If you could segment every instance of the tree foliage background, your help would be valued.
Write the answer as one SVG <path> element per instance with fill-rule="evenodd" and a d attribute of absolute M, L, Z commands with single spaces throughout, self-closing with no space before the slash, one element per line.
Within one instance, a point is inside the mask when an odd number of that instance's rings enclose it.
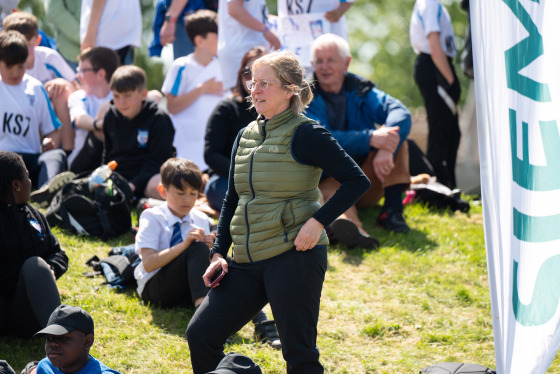
<path fill-rule="evenodd" d="M 347 19 L 351 51 L 354 58 L 350 68 L 354 72 L 369 78 L 378 85 L 380 89 L 401 100 L 406 105 L 413 108 L 424 105 L 420 93 L 413 80 L 413 67 L 416 56 L 410 44 L 409 31 L 409 26 L 415 0 L 358 0 L 348 12 Z M 463 43 L 467 22 L 467 14 L 459 7 L 460 0 L 440 0 L 450 13 L 455 33 L 455 41 L 459 52 L 454 64 L 464 90 L 462 97 L 466 97 L 466 90 L 468 86 L 468 80 L 460 70 L 460 55 L 463 49 Z"/>
<path fill-rule="evenodd" d="M 415 55 L 410 45 L 409 36 L 409 24 L 415 0 L 357 0 L 347 14 L 349 38 L 353 58 L 350 70 L 375 82 L 382 90 L 399 99 L 410 108 L 423 106 L 422 98 L 414 82 L 412 74 Z M 163 64 L 160 59 L 147 58 L 147 46 L 151 37 L 151 25 L 155 0 L 141 0 L 143 13 L 144 45 L 141 49 L 136 51 L 135 63 L 147 71 L 149 89 L 160 89 L 163 81 Z M 455 31 L 456 43 L 459 52 L 455 65 L 465 97 L 468 81 L 460 70 L 460 58 L 467 21 L 467 14 L 459 7 L 460 0 L 440 0 L 450 13 Z M 49 32 L 50 26 L 43 23 L 44 13 L 43 0 L 20 0 L 20 8 L 33 12 L 39 18 L 42 28 Z M 267 0 L 270 13 L 276 15 L 276 0 Z"/>

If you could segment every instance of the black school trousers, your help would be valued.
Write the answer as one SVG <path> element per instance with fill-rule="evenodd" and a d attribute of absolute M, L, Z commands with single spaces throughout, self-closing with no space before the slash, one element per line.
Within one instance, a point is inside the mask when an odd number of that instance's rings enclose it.
<path fill-rule="evenodd" d="M 27 259 L 22 266 L 13 300 L 8 300 L 0 296 L 0 335 L 8 333 L 16 335 L 23 338 L 30 338 L 37 332 L 45 327 L 51 314 L 61 303 L 59 294 L 55 279 L 50 267 L 43 258 L 34 256 Z"/>
<path fill-rule="evenodd" d="M 428 138 L 428 146 L 426 155 L 432 166 L 439 182 L 451 188 L 456 187 L 455 167 L 461 134 L 458 119 L 458 110 L 454 114 L 437 90 L 440 85 L 457 106 L 460 96 L 460 86 L 453 66 L 450 59 L 450 65 L 456 80 L 453 85 L 449 86 L 435 65 L 429 54 L 421 53 L 417 58 L 414 65 L 414 79 L 419 88 L 424 100 L 427 115 L 429 131 Z"/>
<path fill-rule="evenodd" d="M 293 248 L 282 254 L 260 262 L 239 264 L 233 261 L 229 264 L 229 271 L 217 287 L 212 289 L 191 319 L 186 332 L 194 374 L 202 374 L 214 370 L 224 356 L 224 344 L 227 338 L 241 329 L 260 310 L 269 302 L 282 344 L 282 354 L 287 363 L 287 374 L 322 374 L 324 370 L 319 360 L 319 351 L 316 345 L 321 293 L 327 266 L 327 246 L 319 245 L 307 251 L 297 251 Z"/>
<path fill-rule="evenodd" d="M 194 242 L 176 258 L 168 264 L 161 268 L 146 284 L 142 293 L 141 297 L 144 301 L 158 305 L 164 308 L 169 308 L 184 304 L 193 304 L 196 299 L 206 296 L 208 289 L 201 278 L 209 265 L 209 250 L 205 243 L 199 242 Z"/>

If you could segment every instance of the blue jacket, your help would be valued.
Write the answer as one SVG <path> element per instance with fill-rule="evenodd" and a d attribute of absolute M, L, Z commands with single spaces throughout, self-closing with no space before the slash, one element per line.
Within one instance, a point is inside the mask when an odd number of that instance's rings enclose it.
<path fill-rule="evenodd" d="M 346 96 L 346 115 L 348 131 L 335 131 L 330 127 L 325 101 L 320 92 L 315 75 L 314 98 L 306 110 L 305 115 L 317 121 L 329 131 L 349 155 L 354 158 L 364 158 L 371 150 L 369 143 L 372 131 L 385 124 L 388 127 L 399 126 L 400 141 L 398 150 L 409 134 L 411 125 L 411 117 L 407 108 L 398 100 L 380 90 L 369 80 L 347 72 L 345 76 L 342 90 Z"/>
<path fill-rule="evenodd" d="M 160 31 L 163 25 L 166 13 L 171 4 L 172 0 L 158 0 L 154 13 L 154 17 L 152 25 L 153 37 L 148 48 L 148 54 L 150 57 L 155 56 L 161 56 L 161 54 L 163 47 L 160 40 Z M 200 9 L 206 9 L 206 4 L 204 0 L 189 0 L 178 18 L 176 27 L 184 27 L 184 20 L 185 16 Z"/>

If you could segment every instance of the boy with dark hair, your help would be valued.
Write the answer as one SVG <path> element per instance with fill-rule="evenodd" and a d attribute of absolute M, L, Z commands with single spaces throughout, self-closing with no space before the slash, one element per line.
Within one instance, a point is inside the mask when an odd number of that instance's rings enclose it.
<path fill-rule="evenodd" d="M 135 270 L 134 274 L 138 284 L 137 292 L 144 301 L 158 304 L 166 308 L 192 302 L 196 308 L 202 302 L 208 291 L 201 278 L 209 263 L 209 248 L 213 245 L 214 235 L 210 233 L 209 221 L 206 215 L 194 208 L 195 203 L 202 186 L 202 174 L 193 162 L 185 159 L 171 158 L 162 165 L 160 170 L 161 182 L 158 187 L 159 194 L 167 201 L 161 205 L 143 211 L 139 221 L 139 229 L 136 239 L 136 252 L 142 260 Z"/>
<path fill-rule="evenodd" d="M 27 41 L 23 35 L 16 31 L 1 31 L 0 36 L 0 98 L 0 117 L 3 123 L 0 133 L 0 149 L 17 153 L 21 155 L 30 173 L 34 185 L 40 187 L 46 185 L 58 174 L 64 171 L 66 167 L 66 156 L 62 150 L 58 149 L 60 142 L 60 130 L 61 124 L 56 116 L 44 87 L 37 79 L 25 74 L 25 65 L 28 55 Z"/>
<path fill-rule="evenodd" d="M 128 180 L 132 191 L 139 197 L 159 198 L 158 186 L 160 182 L 159 170 L 162 164 L 173 155 L 173 141 L 174 129 L 169 117 L 153 100 L 147 99 L 146 80 L 145 72 L 139 67 L 128 65 L 117 69 L 113 75 L 110 84 L 113 95 L 113 100 L 110 107 L 103 120 L 104 145 L 102 163 L 107 163 L 112 160 L 116 161 L 119 165 L 117 171 Z"/>
<path fill-rule="evenodd" d="M 81 308 L 63 304 L 54 310 L 49 319 L 47 326 L 35 334 L 35 337 L 42 336 L 46 338 L 45 345 L 46 357 L 39 362 L 36 369 L 37 374 L 119 374 L 119 372 L 109 368 L 89 354 L 94 341 L 94 322 L 91 316 Z"/>
<path fill-rule="evenodd" d="M 96 169 L 101 163 L 101 156 L 103 148 L 103 118 L 109 107 L 108 103 L 113 97 L 109 83 L 114 72 L 119 65 L 119 58 L 113 50 L 103 47 L 96 47 L 83 51 L 78 58 L 79 62 L 78 75 L 82 88 L 70 95 L 68 102 L 71 120 L 75 130 L 74 149 L 68 158 L 70 170 L 76 173 Z"/>
<path fill-rule="evenodd" d="M 167 107 L 175 128 L 174 145 L 177 151 L 177 156 L 192 160 L 203 173 L 208 167 L 204 160 L 204 140 L 207 121 L 213 109 L 225 96 L 222 86 L 221 69 L 216 57 L 217 49 L 217 14 L 209 10 L 200 10 L 186 18 L 186 31 L 194 46 L 194 53 L 176 59 L 171 66 L 163 84 L 162 91 L 167 96 Z"/>
<path fill-rule="evenodd" d="M 10 14 L 3 20 L 3 28 L 7 31 L 11 30 L 18 31 L 24 35 L 27 41 L 29 53 L 26 62 L 26 73 L 40 81 L 44 84 L 57 116 L 62 123 L 61 134 L 62 147 L 69 154 L 73 147 L 73 141 L 74 137 L 67 105 L 69 95 L 76 90 L 78 86 L 75 81 L 76 76 L 74 71 L 57 51 L 50 48 L 40 46 L 39 31 L 37 18 L 32 14 L 21 11 Z"/>

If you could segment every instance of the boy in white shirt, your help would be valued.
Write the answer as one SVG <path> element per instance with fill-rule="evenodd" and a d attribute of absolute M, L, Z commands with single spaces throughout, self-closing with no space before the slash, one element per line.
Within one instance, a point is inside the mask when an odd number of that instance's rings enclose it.
<path fill-rule="evenodd" d="M 28 55 L 27 41 L 23 35 L 16 31 L 1 31 L 0 36 L 0 98 L 0 113 L 3 123 L 0 133 L 0 149 L 15 152 L 21 155 L 30 174 L 33 185 L 41 187 L 45 185 L 58 174 L 62 173 L 66 166 L 66 154 L 58 148 L 60 141 L 60 130 L 61 124 L 56 116 L 48 98 L 48 94 L 43 86 L 37 79 L 25 74 L 25 65 Z"/>
<path fill-rule="evenodd" d="M 27 40 L 29 53 L 26 63 L 26 73 L 43 83 L 48 93 L 56 114 L 62 124 L 61 133 L 62 148 L 69 154 L 73 148 L 74 134 L 71 125 L 67 105 L 69 95 L 78 88 L 75 73 L 60 54 L 55 50 L 45 47 L 37 46 L 40 42 L 39 37 L 38 22 L 35 16 L 27 12 L 19 11 L 11 14 L 4 19 L 3 23 L 3 27 L 6 31 L 11 30 L 18 31 L 24 35 Z"/>
<path fill-rule="evenodd" d="M 171 66 L 163 84 L 162 90 L 167 98 L 167 107 L 172 119 L 175 130 L 174 145 L 177 152 L 177 157 L 185 158 L 193 161 L 202 172 L 206 171 L 208 167 L 204 160 L 204 140 L 207 121 L 214 108 L 225 96 L 222 86 L 220 66 L 216 57 L 218 33 L 217 14 L 209 10 L 200 10 L 186 18 L 186 31 L 194 46 L 194 53 L 176 59 Z"/>
<path fill-rule="evenodd" d="M 208 292 L 202 277 L 209 263 L 209 250 L 213 243 L 215 235 L 210 233 L 208 217 L 194 207 L 202 186 L 202 175 L 194 163 L 186 159 L 172 158 L 164 163 L 160 169 L 161 183 L 158 187 L 161 196 L 167 201 L 163 204 L 143 211 L 139 221 L 139 229 L 136 239 L 136 253 L 141 256 L 142 261 L 135 269 L 134 274 L 138 284 L 137 292 L 143 300 L 167 308 L 186 303 L 192 303 L 196 307 L 200 304 Z"/>
<path fill-rule="evenodd" d="M 119 58 L 113 50 L 105 47 L 95 47 L 80 53 L 79 60 L 78 75 L 82 85 L 81 89 L 71 94 L 68 101 L 68 106 L 72 123 L 75 129 L 74 149 L 68 159 L 70 170 L 76 173 L 94 169 L 101 164 L 101 160 L 103 148 L 103 118 L 109 107 L 109 102 L 114 98 L 110 86 L 110 80 L 114 72 L 119 67 Z"/>

